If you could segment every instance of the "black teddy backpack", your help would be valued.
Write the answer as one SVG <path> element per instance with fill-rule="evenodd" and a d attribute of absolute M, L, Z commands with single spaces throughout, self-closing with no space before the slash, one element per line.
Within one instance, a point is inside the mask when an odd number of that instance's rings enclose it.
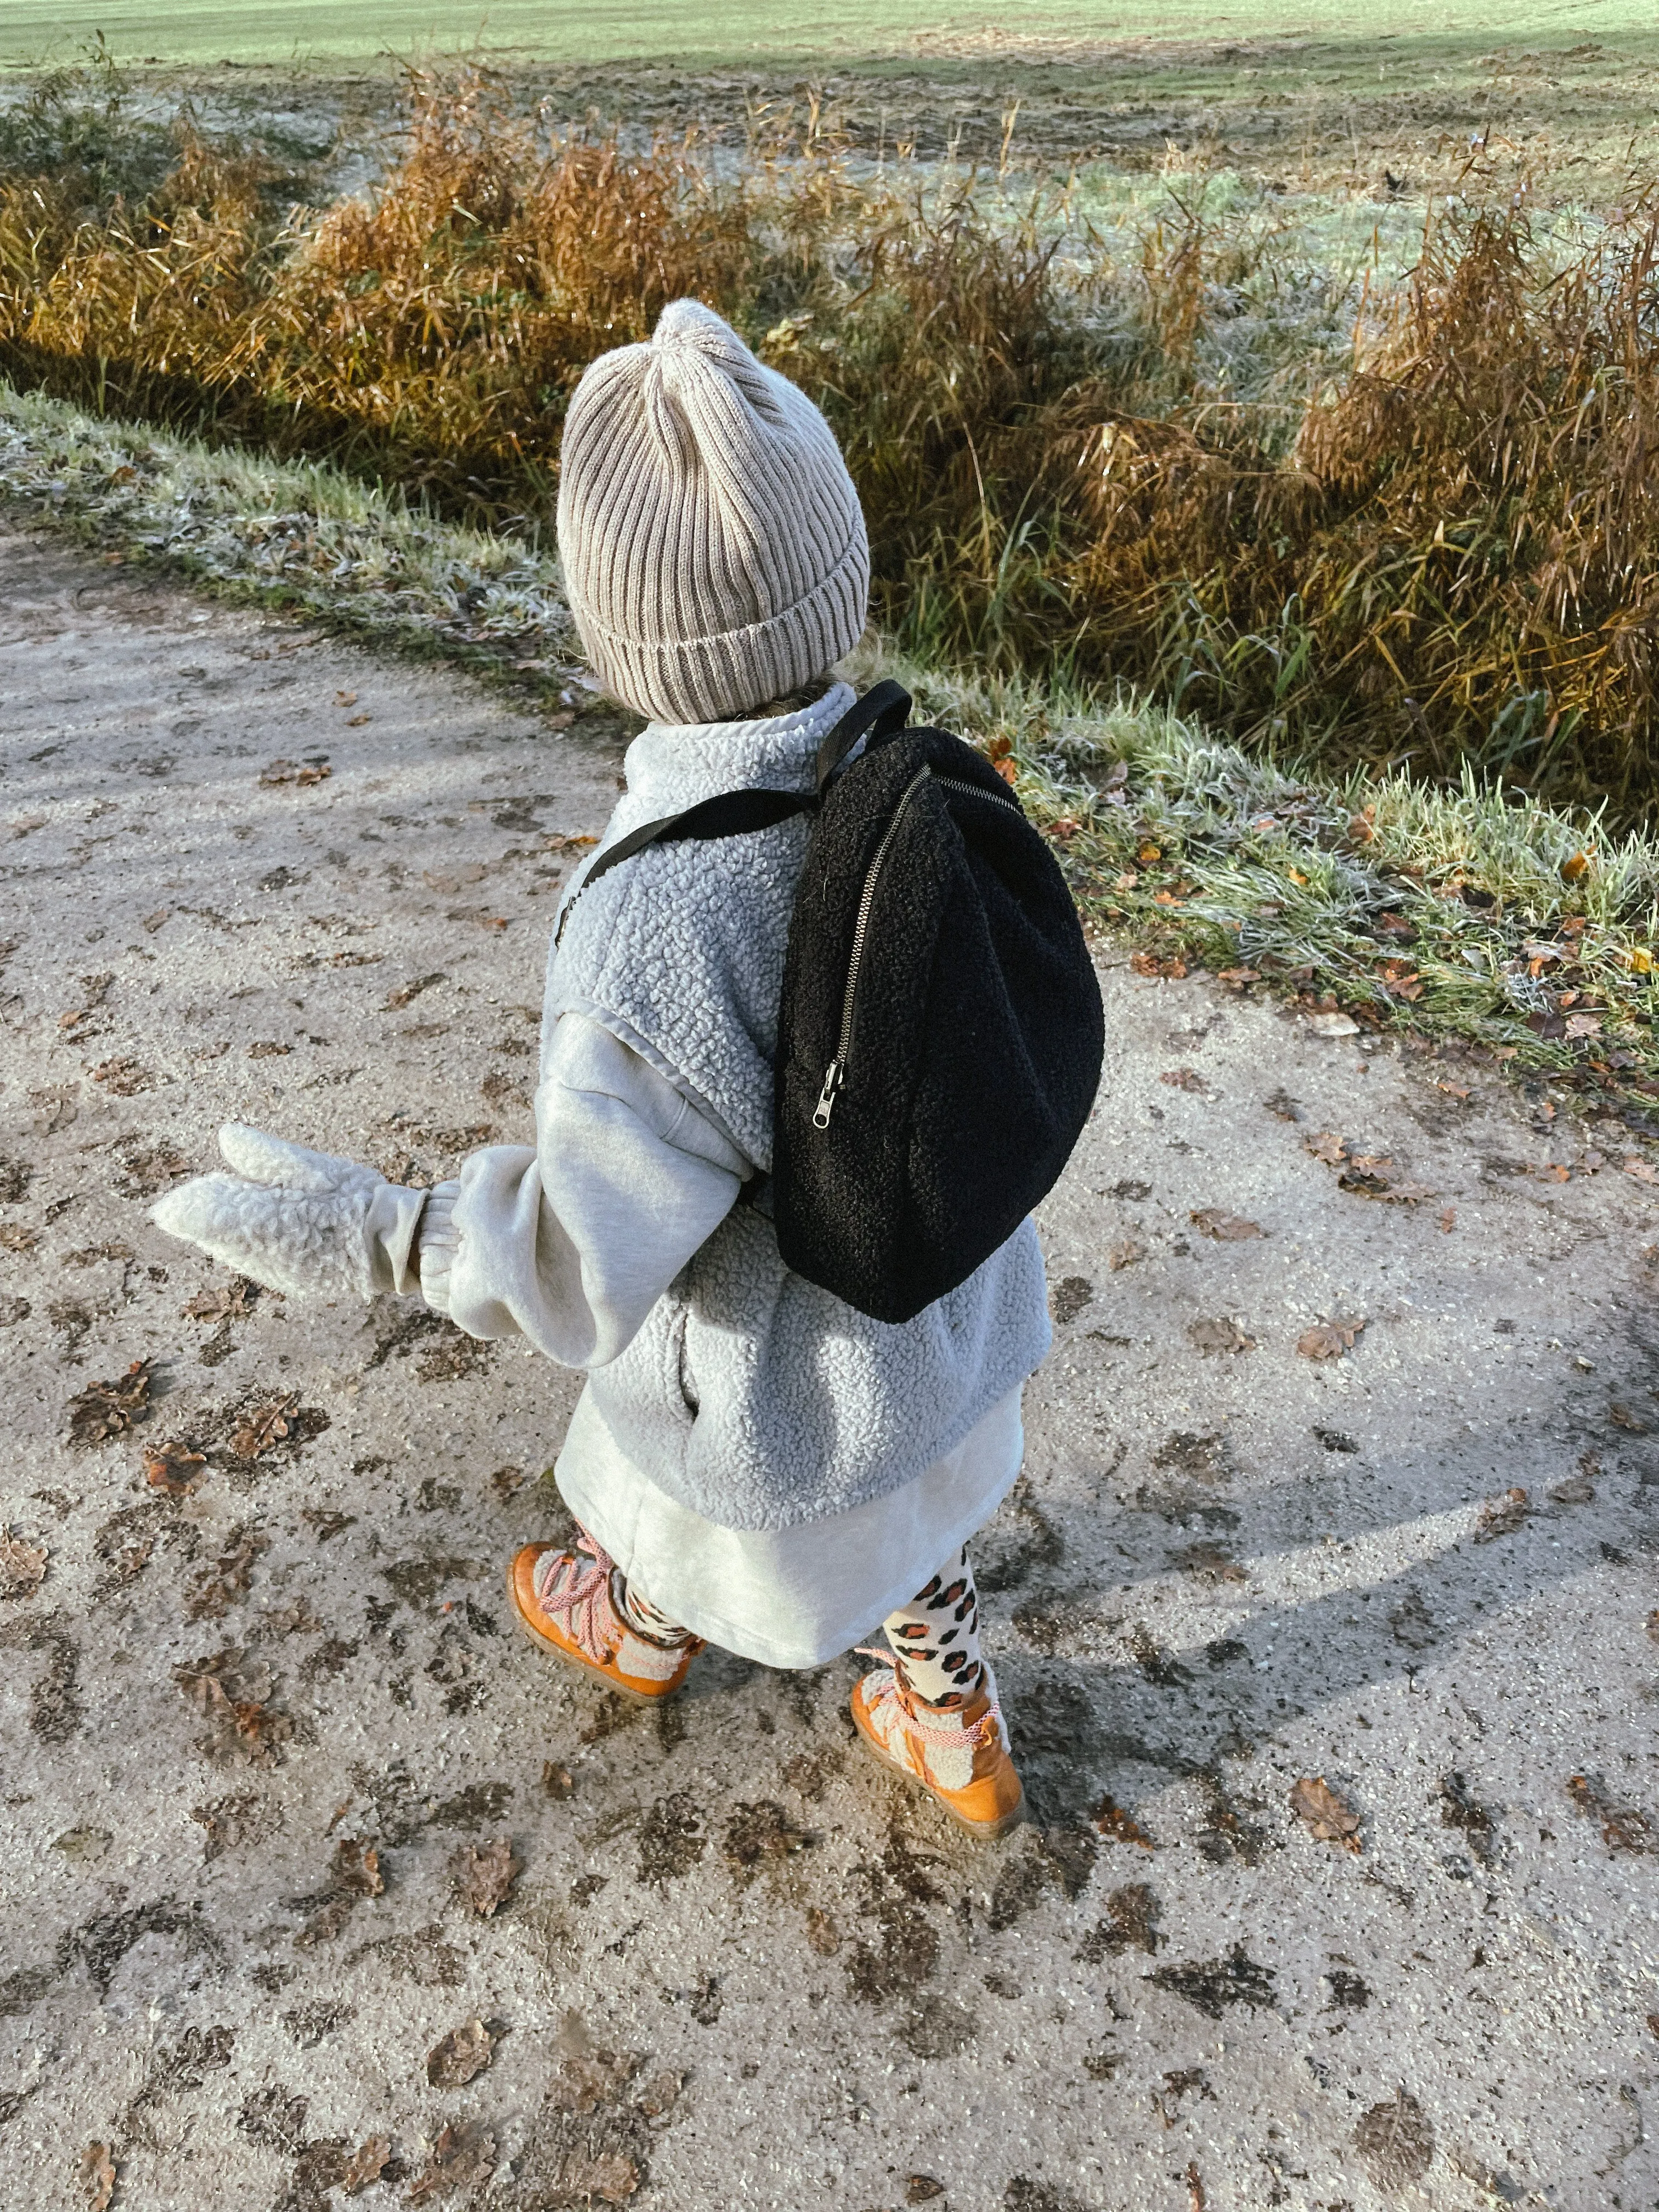
<path fill-rule="evenodd" d="M 653 842 L 749 834 L 805 811 L 813 819 L 793 909 L 779 1016 L 770 1208 L 785 1265 L 871 1317 L 902 1323 L 966 1280 L 1011 1235 L 1059 1178 L 1096 1098 L 1104 1047 L 1100 990 L 1073 902 L 1054 856 L 992 764 L 961 739 L 933 726 L 907 727 L 910 696 L 890 680 L 861 698 L 822 743 L 812 795 L 751 790 L 721 794 L 629 833 L 596 861 L 581 888 Z"/>

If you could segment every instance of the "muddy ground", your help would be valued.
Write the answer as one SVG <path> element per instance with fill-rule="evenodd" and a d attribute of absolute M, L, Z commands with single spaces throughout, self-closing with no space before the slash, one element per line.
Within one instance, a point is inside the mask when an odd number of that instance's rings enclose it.
<path fill-rule="evenodd" d="M 430 2204 L 969 2212 L 1372 2212 L 1382 2205 L 1642 2209 L 1659 2204 L 1659 1779 L 1654 1748 L 1659 1417 L 1654 1187 L 1627 1139 L 1432 1054 L 1358 1048 L 1206 981 L 1146 980 L 1103 951 L 1112 1044 L 1100 1111 L 1042 1219 L 1060 1328 L 1030 1394 L 1026 1475 L 976 1548 L 994 1653 L 1036 1818 L 988 1850 L 854 1754 L 843 1703 L 858 1661 L 790 1676 L 709 1653 L 681 1703 L 644 1717 L 557 1671 L 508 1631 L 500 1577 L 515 1545 L 563 1524 L 547 1482 L 576 1383 L 514 1345 L 478 1346 L 409 1305 L 313 1312 L 246 1291 L 149 1226 L 146 1206 L 234 1115 L 427 1178 L 491 1137 L 525 1134 L 547 919 L 570 838 L 597 830 L 616 789 L 615 750 L 532 720 L 453 673 L 398 664 L 17 534 L 0 535 L 1 1336 L 9 1449 L 0 1568 L 0 2203 L 148 2209 Z"/>

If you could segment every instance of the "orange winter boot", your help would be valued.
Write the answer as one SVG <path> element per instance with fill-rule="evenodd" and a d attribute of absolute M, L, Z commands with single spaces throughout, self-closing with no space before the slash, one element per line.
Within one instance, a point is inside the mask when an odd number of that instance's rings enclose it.
<path fill-rule="evenodd" d="M 513 1559 L 507 1571 L 507 1593 L 519 1624 L 534 1642 L 632 1699 L 653 1703 L 680 1690 L 692 1660 L 704 1647 L 702 1640 L 684 1633 L 671 1642 L 646 1638 L 622 1612 L 615 1563 L 584 1533 L 574 1552 L 550 1545 L 527 1544 Z"/>
<path fill-rule="evenodd" d="M 1024 1815 L 1024 1790 L 1012 1759 L 990 1667 L 987 1664 L 980 1687 L 960 1710 L 939 1712 L 906 1690 L 890 1667 L 879 1668 L 856 1684 L 851 1696 L 852 1717 L 867 1749 L 884 1765 L 921 1784 L 963 1827 L 988 1840 L 1000 1836 L 1018 1823 Z"/>

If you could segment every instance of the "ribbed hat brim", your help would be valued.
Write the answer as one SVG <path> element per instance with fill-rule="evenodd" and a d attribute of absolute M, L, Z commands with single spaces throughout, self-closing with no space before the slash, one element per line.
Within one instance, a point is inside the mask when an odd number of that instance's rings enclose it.
<path fill-rule="evenodd" d="M 615 695 L 655 720 L 689 722 L 711 720 L 738 708 L 784 696 L 853 651 L 866 622 L 869 565 L 867 542 L 860 527 L 836 566 L 807 595 L 767 620 L 710 635 L 678 639 L 637 637 L 606 626 L 575 589 L 568 591 L 572 611 L 594 672 Z"/>

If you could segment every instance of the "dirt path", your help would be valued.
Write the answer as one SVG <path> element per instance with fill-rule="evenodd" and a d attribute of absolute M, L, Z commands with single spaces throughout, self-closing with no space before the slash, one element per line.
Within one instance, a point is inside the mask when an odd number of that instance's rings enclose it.
<path fill-rule="evenodd" d="M 1410 1054 L 1370 1060 L 1211 985 L 1105 974 L 1113 1043 L 1103 1108 L 1043 1221 L 1061 1328 L 1030 1405 L 1028 1476 L 978 1547 L 995 1657 L 1039 1821 L 988 1853 L 853 1755 L 842 1707 L 855 1661 L 793 1678 L 709 1654 L 681 1705 L 644 1720 L 549 1669 L 507 1632 L 498 1575 L 513 1546 L 561 1518 L 542 1483 L 575 1395 L 571 1377 L 402 1309 L 320 1315 L 226 1298 L 224 1279 L 149 1228 L 145 1205 L 231 1115 L 426 1176 L 492 1133 L 523 1133 L 557 837 L 598 828 L 617 763 L 508 712 L 456 676 L 411 670 L 0 533 L 1 1318 L 9 1443 L 0 1827 L 0 2203 L 79 2206 L 86 2146 L 112 2147 L 118 2208 L 320 2207 L 387 2156 L 362 2202 L 866 2212 L 1139 2212 L 1510 2203 L 1649 2211 L 1659 2196 L 1655 1587 L 1659 1419 L 1653 1191 L 1534 1106 Z M 1359 1818 L 1358 1852 L 1310 1832 L 1289 1795 L 1317 1777 Z M 457 1891 L 457 1853 L 486 1887 L 503 1838 L 521 1870 L 489 1917 Z M 123 1413 L 109 1383 L 149 1361 L 147 1418 L 79 1442 Z M 1297 1340 L 1322 1318 L 1366 1323 L 1341 1358 L 1299 1357 Z M 262 782 L 268 763 L 324 755 L 326 779 Z"/>

